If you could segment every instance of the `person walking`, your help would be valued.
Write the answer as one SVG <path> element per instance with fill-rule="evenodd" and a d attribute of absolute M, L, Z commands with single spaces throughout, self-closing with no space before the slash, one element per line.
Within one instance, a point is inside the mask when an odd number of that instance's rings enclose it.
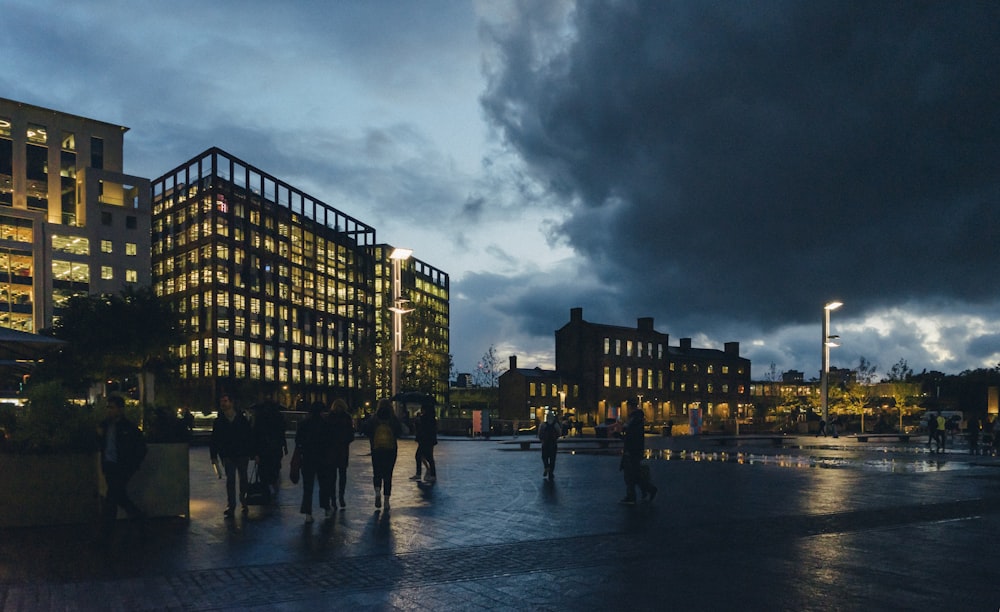
<path fill-rule="evenodd" d="M 939 409 L 935 422 L 936 426 L 935 434 L 938 442 L 938 453 L 944 453 L 946 444 L 946 435 L 947 421 Z"/>
<path fill-rule="evenodd" d="M 227 518 L 231 518 L 235 510 L 237 498 L 236 493 L 236 483 L 238 478 L 239 486 L 239 499 L 242 504 L 242 511 L 245 515 L 248 510 L 245 500 L 248 487 L 248 464 L 254 449 L 253 432 L 249 421 L 242 412 L 237 410 L 230 395 L 224 393 L 220 398 L 220 413 L 214 421 L 210 442 L 210 457 L 213 463 L 221 460 L 226 479 L 227 507 L 223 514 Z"/>
<path fill-rule="evenodd" d="M 554 413 L 550 413 L 539 429 L 538 436 L 541 442 L 541 453 L 543 464 L 543 478 L 547 478 L 551 481 L 554 477 L 554 467 L 557 453 L 558 441 L 562 434 L 562 430 L 558 420 Z"/>
<path fill-rule="evenodd" d="M 308 416 L 299 424 L 295 438 L 295 443 L 301 459 L 302 500 L 300 506 L 300 513 L 305 515 L 305 523 L 312 523 L 314 519 L 312 514 L 314 490 L 318 482 L 320 508 L 324 509 L 327 518 L 331 515 L 330 503 L 331 497 L 330 488 L 330 467 L 332 463 L 332 436 L 330 422 L 324 415 L 325 407 L 322 402 L 313 402 L 309 407 Z"/>
<path fill-rule="evenodd" d="M 100 541 L 105 544 L 112 534 L 119 507 L 123 508 L 131 518 L 142 520 L 145 515 L 128 496 L 127 491 L 128 482 L 140 466 L 147 453 L 147 447 L 142 434 L 135 425 L 124 416 L 124 399 L 116 395 L 107 397 L 107 416 L 99 425 L 97 429 L 101 455 L 101 466 L 106 485 L 106 492 L 101 514 Z"/>
<path fill-rule="evenodd" d="M 346 507 L 345 495 L 346 487 L 346 477 L 349 458 L 349 447 L 355 436 L 355 432 L 346 401 L 338 397 L 331 405 L 331 409 L 327 417 L 329 421 L 330 447 L 330 479 L 327 491 L 329 495 L 329 507 L 333 510 L 337 509 L 337 501 L 334 497 L 336 491 L 341 509 Z"/>
<path fill-rule="evenodd" d="M 288 454 L 288 447 L 285 435 L 286 427 L 285 420 L 280 411 L 280 406 L 269 397 L 254 407 L 252 426 L 255 444 L 255 459 L 257 463 L 261 480 L 271 488 L 272 497 L 277 495 L 282 458 Z"/>
<path fill-rule="evenodd" d="M 975 455 L 979 453 L 979 440 L 981 425 L 977 416 L 970 416 L 967 423 L 967 438 L 968 436 L 970 454 Z"/>
<path fill-rule="evenodd" d="M 417 443 L 416 460 L 416 474 L 410 480 L 421 480 L 422 468 L 426 468 L 426 474 L 423 482 L 430 483 L 436 482 L 436 463 L 434 457 L 434 447 L 437 443 L 437 424 L 434 412 L 434 402 L 433 398 L 427 398 L 423 402 L 417 419 L 415 423 L 416 427 L 415 438 Z"/>
<path fill-rule="evenodd" d="M 378 404 L 375 414 L 366 424 L 365 433 L 369 440 L 371 448 L 371 457 L 373 473 L 373 483 L 375 490 L 375 508 L 381 508 L 383 492 L 385 497 L 385 509 L 388 510 L 392 487 L 392 476 L 397 457 L 398 447 L 397 441 L 402 432 L 401 423 L 393 412 L 392 402 L 387 399 L 381 399 Z"/>
<path fill-rule="evenodd" d="M 635 399 L 629 399 L 628 404 L 630 412 L 627 420 L 623 426 L 624 436 L 622 458 L 620 468 L 623 472 L 626 489 L 626 495 L 619 503 L 633 506 L 636 502 L 636 486 L 641 490 L 643 499 L 648 498 L 651 502 L 659 491 L 643 474 L 642 460 L 644 455 L 645 424 L 644 415 Z"/>

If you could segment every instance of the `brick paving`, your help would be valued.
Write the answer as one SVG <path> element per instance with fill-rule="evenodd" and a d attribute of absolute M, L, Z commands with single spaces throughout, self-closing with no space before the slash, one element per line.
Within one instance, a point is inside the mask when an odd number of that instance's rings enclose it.
<path fill-rule="evenodd" d="M 302 610 L 341 608 L 400 610 L 482 609 L 579 610 L 637 609 L 746 610 L 994 610 L 1000 608 L 1000 567 L 993 543 L 1000 532 L 1000 461 L 958 453 L 931 455 L 917 443 L 880 445 L 806 438 L 786 450 L 754 445 L 721 451 L 695 439 L 650 437 L 652 474 L 661 491 L 654 503 L 630 507 L 616 504 L 623 492 L 617 458 L 610 453 L 560 453 L 554 483 L 543 481 L 539 451 L 516 451 L 492 441 L 445 440 L 437 447 L 438 481 L 433 487 L 407 481 L 414 465 L 412 441 L 403 441 L 395 474 L 391 511 L 375 511 L 365 443 L 353 444 L 346 510 L 307 526 L 298 513 L 299 489 L 285 482 L 278 506 L 254 509 L 229 523 L 221 519 L 225 492 L 209 468 L 206 448 L 192 448 L 192 519 L 150 520 L 144 534 L 124 522 L 110 551 L 92 549 L 93 526 L 0 530 L 0 611 L 55 610 Z"/>

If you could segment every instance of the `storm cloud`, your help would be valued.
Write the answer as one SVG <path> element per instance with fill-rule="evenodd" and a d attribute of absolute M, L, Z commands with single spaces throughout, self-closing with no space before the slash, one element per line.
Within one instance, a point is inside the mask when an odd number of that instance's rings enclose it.
<path fill-rule="evenodd" d="M 987 306 L 997 313 L 1000 211 L 1000 4 L 976 2 L 919 3 L 583 1 L 563 13 L 525 1 L 516 16 L 484 30 L 495 46 L 482 103 L 491 124 L 567 213 L 557 230 L 604 286 L 627 298 L 629 317 L 655 315 L 663 322 L 695 333 L 704 329 L 737 334 L 817 321 L 823 302 L 836 297 L 849 304 L 854 317 L 903 304 L 948 298 L 952 308 Z M 980 355 L 998 354 L 985 337 L 969 349 Z"/>

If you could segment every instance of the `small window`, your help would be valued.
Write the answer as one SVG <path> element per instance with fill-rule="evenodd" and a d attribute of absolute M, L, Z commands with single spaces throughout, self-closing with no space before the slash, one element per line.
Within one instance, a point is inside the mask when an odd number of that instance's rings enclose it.
<path fill-rule="evenodd" d="M 137 247 L 136 243 L 126 243 L 125 252 L 127 256 L 133 256 L 137 255 Z"/>
<path fill-rule="evenodd" d="M 113 253 L 112 241 L 108 240 L 103 240 L 102 238 L 101 243 L 101 253 Z"/>
<path fill-rule="evenodd" d="M 104 280 L 111 280 L 114 278 L 112 266 L 101 266 L 101 278 Z"/>
<path fill-rule="evenodd" d="M 136 270 L 126 270 L 125 274 L 125 278 L 126 282 L 130 283 L 134 283 L 138 282 L 138 274 Z"/>

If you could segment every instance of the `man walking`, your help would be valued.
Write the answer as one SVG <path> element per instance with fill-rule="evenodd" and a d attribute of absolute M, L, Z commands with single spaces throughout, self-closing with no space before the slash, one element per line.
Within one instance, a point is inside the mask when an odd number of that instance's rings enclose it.
<path fill-rule="evenodd" d="M 214 464 L 220 457 L 226 477 L 227 507 L 224 513 L 225 518 L 232 518 L 236 505 L 236 480 L 238 476 L 240 500 L 244 501 L 248 487 L 248 478 L 247 469 L 254 445 L 253 435 L 250 423 L 243 413 L 236 410 L 231 398 L 228 394 L 223 394 L 220 399 L 220 414 L 215 420 L 210 442 L 210 457 Z M 242 510 L 245 515 L 247 506 L 243 503 Z"/>
<path fill-rule="evenodd" d="M 130 479 L 138 469 L 147 453 L 147 447 L 142 434 L 133 423 L 124 417 L 124 401 L 122 397 L 115 395 L 107 398 L 107 416 L 98 427 L 98 433 L 101 452 L 101 465 L 107 488 L 101 518 L 101 539 L 104 543 L 109 539 L 114 527 L 119 507 L 124 508 L 130 517 L 140 519 L 144 517 L 143 513 L 128 497 L 127 486 Z"/>
<path fill-rule="evenodd" d="M 550 413 L 547 419 L 539 429 L 538 436 L 541 442 L 541 452 L 544 470 L 542 478 L 554 479 L 554 468 L 558 446 L 558 440 L 563 433 L 560 425 L 554 413 Z"/>

